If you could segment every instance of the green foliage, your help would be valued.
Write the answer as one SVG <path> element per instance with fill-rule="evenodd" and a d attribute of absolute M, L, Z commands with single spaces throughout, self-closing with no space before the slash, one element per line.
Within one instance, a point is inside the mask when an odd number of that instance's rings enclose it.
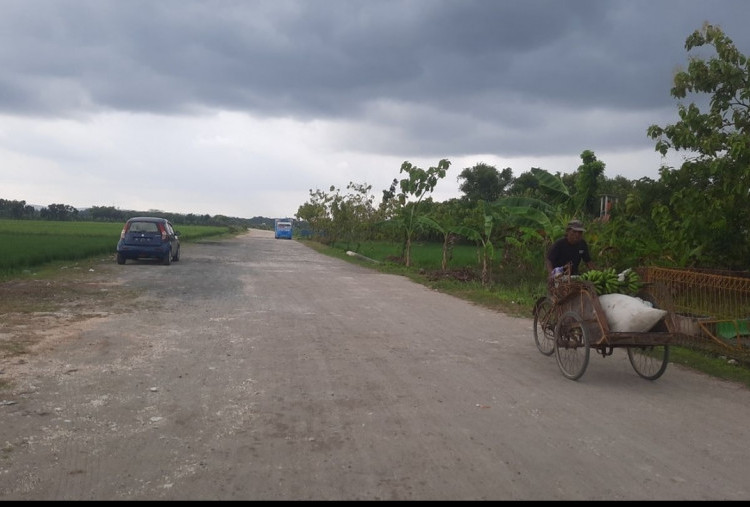
<path fill-rule="evenodd" d="M 333 198 L 321 190 L 317 189 L 315 191 L 309 190 L 310 200 L 299 207 L 296 216 L 299 220 L 305 221 L 309 226 L 313 237 L 319 238 L 328 237 L 332 241 L 336 240 L 329 232 L 332 219 L 329 210 L 329 205 Z M 332 185 L 329 190 L 332 192 L 336 189 Z"/>
<path fill-rule="evenodd" d="M 600 176 L 604 173 L 605 165 L 602 161 L 598 160 L 593 152 L 589 150 L 585 150 L 580 155 L 583 162 L 578 168 L 576 175 L 576 208 L 572 211 L 583 216 L 598 216 L 598 183 Z"/>
<path fill-rule="evenodd" d="M 441 234 L 443 242 L 442 244 L 441 269 L 446 270 L 447 266 L 451 239 L 453 233 L 458 231 L 458 226 L 448 222 L 442 224 L 432 218 L 427 216 L 419 217 L 419 224 L 437 231 Z"/>
<path fill-rule="evenodd" d="M 541 200 L 525 197 L 506 197 L 498 200 L 493 204 L 493 208 L 504 211 L 508 222 L 518 229 L 523 228 L 540 229 L 546 232 L 552 232 L 553 226 L 549 216 L 553 216 L 557 213 L 557 209 Z"/>
<path fill-rule="evenodd" d="M 35 217 L 36 211 L 33 206 L 26 204 L 26 201 L 8 200 L 0 198 L 0 218 L 21 219 L 30 219 Z"/>
<path fill-rule="evenodd" d="M 554 203 L 566 202 L 572 197 L 567 187 L 560 176 L 554 176 L 542 169 L 538 168 L 532 168 L 531 173 L 537 181 L 539 187 L 547 196 L 551 197 L 551 202 Z"/>
<path fill-rule="evenodd" d="M 370 192 L 372 186 L 365 184 L 357 184 L 350 182 L 347 186 L 348 194 L 342 195 L 337 191 L 330 200 L 331 231 L 334 237 L 347 242 L 350 247 L 363 238 L 368 237 L 368 228 L 372 223 L 372 218 L 374 214 L 373 201 L 374 197 Z"/>
<path fill-rule="evenodd" d="M 425 197 L 433 191 L 439 180 L 445 177 L 447 171 L 450 166 L 450 161 L 443 159 L 438 162 L 438 165 L 425 170 L 413 165 L 407 161 L 403 162 L 399 172 L 409 175 L 399 181 L 400 192 L 397 197 L 397 202 L 401 205 L 397 210 L 398 220 L 405 233 L 405 250 L 404 257 L 407 268 L 411 265 L 411 244 L 417 225 L 417 219 L 421 216 L 420 205 Z"/>
<path fill-rule="evenodd" d="M 474 228 L 464 225 L 457 229 L 458 233 L 475 242 L 480 245 L 482 264 L 482 271 L 481 280 L 483 285 L 489 284 L 491 280 L 491 262 L 495 256 L 495 248 L 492 242 L 492 233 L 496 218 L 493 208 L 484 201 L 480 200 L 477 204 L 477 208 L 481 210 L 482 225 Z"/>
<path fill-rule="evenodd" d="M 480 163 L 470 168 L 466 168 L 459 174 L 458 179 L 461 183 L 459 185 L 459 190 L 465 194 L 464 196 L 468 201 L 473 203 L 482 200 L 488 202 L 492 202 L 499 198 L 503 193 L 512 180 L 512 168 L 505 168 L 501 173 L 493 166 L 484 163 Z"/>
<path fill-rule="evenodd" d="M 40 217 L 49 220 L 61 221 L 76 220 L 79 213 L 77 209 L 70 205 L 62 204 L 51 204 L 40 211 Z"/>
<path fill-rule="evenodd" d="M 165 212 L 154 210 L 143 211 L 131 210 L 123 210 L 109 206 L 94 206 L 80 210 L 66 204 L 51 204 L 37 211 L 33 206 L 27 205 L 25 201 L 7 200 L 0 198 L 0 219 L 33 220 L 43 219 L 58 223 L 74 221 L 89 222 L 109 222 L 122 223 L 131 217 L 144 216 L 157 216 L 168 219 L 174 224 L 200 225 L 205 226 L 229 227 L 269 229 L 273 223 L 273 219 L 258 217 L 248 219 L 219 215 L 211 216 L 207 214 L 202 215 Z"/>
<path fill-rule="evenodd" d="M 718 264 L 731 269 L 745 268 L 750 254 L 750 231 L 747 226 L 750 221 L 750 114 L 750 70 L 747 57 L 739 52 L 731 40 L 717 27 L 707 23 L 687 38 L 685 45 L 687 51 L 704 46 L 711 46 L 716 54 L 708 60 L 691 55 L 688 67 L 675 75 L 671 95 L 677 99 L 685 99 L 690 94 L 709 94 L 708 109 L 704 110 L 694 103 L 678 105 L 679 122 L 663 127 L 651 125 L 646 132 L 656 141 L 655 149 L 664 155 L 671 150 L 687 152 L 686 160 L 678 170 L 662 167 L 661 180 L 671 193 L 670 200 L 652 208 L 652 218 L 658 230 L 664 237 L 667 248 L 673 253 L 681 253 L 679 260 L 683 265 L 709 266 Z"/>

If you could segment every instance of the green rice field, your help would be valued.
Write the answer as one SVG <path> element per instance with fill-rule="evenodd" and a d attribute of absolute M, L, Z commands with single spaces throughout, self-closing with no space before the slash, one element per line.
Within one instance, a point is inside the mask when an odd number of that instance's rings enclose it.
<path fill-rule="evenodd" d="M 89 222 L 71 222 L 12 220 L 0 220 L 0 275 L 9 275 L 50 262 L 83 259 L 97 255 L 114 254 L 123 224 L 119 223 Z M 180 241 L 187 242 L 205 237 L 227 234 L 229 227 L 211 226 L 183 225 L 175 223 L 175 229 L 180 232 Z"/>

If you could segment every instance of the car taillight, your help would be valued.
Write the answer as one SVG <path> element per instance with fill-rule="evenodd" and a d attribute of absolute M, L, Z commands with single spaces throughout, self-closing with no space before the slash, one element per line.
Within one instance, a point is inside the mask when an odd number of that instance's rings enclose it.
<path fill-rule="evenodd" d="M 165 227 L 162 225 L 164 224 L 158 224 L 158 227 L 161 233 L 161 237 L 162 241 L 166 241 L 167 239 L 167 233 Z"/>
<path fill-rule="evenodd" d="M 124 226 L 121 232 L 120 239 L 124 239 L 125 237 L 126 231 L 127 233 L 128 225 Z"/>

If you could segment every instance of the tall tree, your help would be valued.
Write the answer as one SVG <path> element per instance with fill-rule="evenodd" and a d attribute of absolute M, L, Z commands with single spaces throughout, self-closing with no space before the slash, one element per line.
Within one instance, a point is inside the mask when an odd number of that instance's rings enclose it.
<path fill-rule="evenodd" d="M 36 215 L 36 211 L 33 206 L 26 204 L 26 201 L 22 200 L 21 201 L 0 199 L 0 217 L 13 218 L 11 219 L 32 218 Z"/>
<path fill-rule="evenodd" d="M 40 210 L 40 215 L 42 219 L 49 220 L 66 221 L 71 220 L 75 220 L 80 212 L 76 208 L 70 205 L 62 204 L 55 204 L 53 203 Z"/>
<path fill-rule="evenodd" d="M 584 217 L 598 216 L 599 205 L 598 186 L 598 181 L 604 172 L 605 166 L 604 162 L 598 160 L 593 151 L 585 150 L 580 155 L 582 163 L 577 169 L 575 185 L 576 189 L 575 201 L 578 209 Z"/>
<path fill-rule="evenodd" d="M 508 189 L 508 195 L 513 196 L 541 197 L 541 193 L 539 190 L 539 182 L 532 172 L 536 168 L 532 168 L 532 171 L 523 172 L 517 177 L 513 179 Z"/>
<path fill-rule="evenodd" d="M 373 224 L 373 219 L 375 212 L 373 205 L 374 196 L 370 193 L 372 186 L 365 183 L 358 183 L 350 182 L 346 188 L 348 192 L 343 195 L 337 195 L 331 202 L 330 210 L 333 226 L 337 232 L 336 236 L 341 238 L 347 242 L 347 248 L 364 239 L 370 239 L 369 234 Z"/>
<path fill-rule="evenodd" d="M 750 68 L 747 57 L 739 52 L 730 38 L 717 26 L 705 23 L 701 29 L 694 32 L 686 39 L 685 46 L 687 52 L 705 46 L 711 46 L 716 54 L 707 59 L 690 54 L 688 68 L 675 73 L 671 95 L 678 100 L 686 99 L 690 93 L 709 101 L 704 110 L 694 102 L 678 105 L 679 122 L 663 127 L 651 125 L 646 132 L 656 142 L 655 149 L 664 155 L 671 150 L 686 152 L 682 166 L 678 169 L 663 166 L 660 170 L 660 179 L 672 192 L 669 202 L 652 207 L 652 217 L 671 244 L 672 249 L 686 252 L 684 263 L 733 269 L 747 268 L 747 260 L 750 256 L 750 124 Z"/>
<path fill-rule="evenodd" d="M 422 201 L 428 194 L 432 193 L 439 180 L 445 177 L 447 171 L 450 166 L 450 161 L 442 158 L 437 165 L 426 170 L 413 165 L 407 161 L 403 162 L 399 172 L 405 173 L 409 176 L 400 180 L 399 185 L 401 191 L 398 196 L 398 202 L 400 203 L 401 223 L 405 233 L 405 250 L 404 257 L 407 268 L 411 265 L 411 243 L 420 215 L 420 205 Z"/>
<path fill-rule="evenodd" d="M 512 168 L 505 168 L 501 173 L 493 166 L 483 163 L 479 163 L 470 168 L 466 168 L 459 174 L 458 179 L 460 183 L 459 190 L 465 194 L 465 198 L 471 202 L 476 202 L 481 199 L 487 202 L 493 202 L 499 198 L 504 193 L 506 188 L 512 182 Z"/>
<path fill-rule="evenodd" d="M 310 200 L 299 207 L 295 217 L 299 220 L 307 222 L 309 224 L 312 234 L 322 240 L 329 242 L 336 242 L 331 225 L 332 219 L 330 212 L 330 207 L 335 195 L 334 192 L 338 193 L 338 189 L 334 186 L 330 186 L 328 194 L 319 189 L 313 190 L 309 189 Z"/>

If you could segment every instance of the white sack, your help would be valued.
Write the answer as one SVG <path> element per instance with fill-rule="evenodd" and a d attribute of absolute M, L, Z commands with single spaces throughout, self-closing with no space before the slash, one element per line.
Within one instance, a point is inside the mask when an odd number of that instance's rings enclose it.
<path fill-rule="evenodd" d="M 648 303 L 639 298 L 629 296 L 624 294 L 614 293 L 599 296 L 599 301 L 607 319 L 607 321 L 611 332 L 647 332 L 662 318 L 667 314 L 666 310 L 655 309 Z"/>

